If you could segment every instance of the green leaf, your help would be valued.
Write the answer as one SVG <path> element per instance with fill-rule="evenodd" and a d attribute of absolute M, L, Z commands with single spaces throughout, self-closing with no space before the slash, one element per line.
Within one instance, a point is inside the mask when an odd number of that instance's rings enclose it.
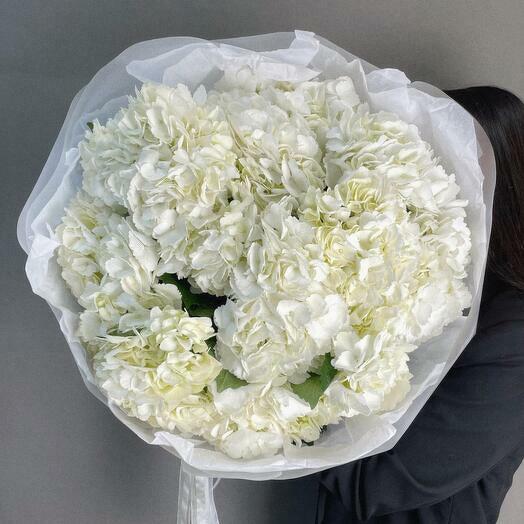
<path fill-rule="evenodd" d="M 133 331 L 123 332 L 121 332 L 116 329 L 117 330 L 110 330 L 108 331 L 108 335 L 116 337 L 131 337 L 137 334 Z"/>
<path fill-rule="evenodd" d="M 236 389 L 240 387 L 244 386 L 248 384 L 245 380 L 240 379 L 227 370 L 226 369 L 222 369 L 216 379 L 217 391 L 221 392 L 229 388 Z"/>
<path fill-rule="evenodd" d="M 208 351 L 215 359 L 216 357 L 215 351 L 216 341 L 216 336 L 214 336 L 206 340 L 206 343 L 208 347 Z"/>
<path fill-rule="evenodd" d="M 91 130 L 89 131 L 93 131 L 93 130 L 94 127 L 93 122 L 87 122 L 87 127 Z"/>
<path fill-rule="evenodd" d="M 163 283 L 172 284 L 177 287 L 181 294 L 183 306 L 190 316 L 206 317 L 213 318 L 213 315 L 216 308 L 226 303 L 226 297 L 219 297 L 205 293 L 194 293 L 191 291 L 191 287 L 187 279 L 179 279 L 175 274 L 165 274 L 160 277 L 160 281 Z"/>
<path fill-rule="evenodd" d="M 198 305 L 194 305 L 187 309 L 191 316 L 202 317 L 208 317 L 212 319 L 213 317 L 214 312 L 216 308 L 211 306 Z"/>
<path fill-rule="evenodd" d="M 291 388 L 294 393 L 309 403 L 312 409 L 316 406 L 320 398 L 331 382 L 338 371 L 331 364 L 332 356 L 328 353 L 324 357 L 322 364 L 318 372 L 314 373 L 311 373 L 310 377 L 300 384 L 291 384 Z"/>

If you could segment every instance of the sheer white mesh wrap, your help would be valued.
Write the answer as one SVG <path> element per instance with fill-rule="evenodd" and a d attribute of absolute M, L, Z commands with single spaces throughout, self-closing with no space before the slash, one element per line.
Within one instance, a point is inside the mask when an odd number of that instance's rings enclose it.
<path fill-rule="evenodd" d="M 217 41 L 180 37 L 165 38 L 139 43 L 129 48 L 99 71 L 84 89 L 74 99 L 50 156 L 22 212 L 18 227 L 18 240 L 28 255 L 26 270 L 34 292 L 44 298 L 52 307 L 88 389 L 103 402 L 108 402 L 96 386 L 86 354 L 75 334 L 78 318 L 79 307 L 62 280 L 54 255 L 57 244 L 52 232 L 60 221 L 65 207 L 80 185 L 81 175 L 77 145 L 83 136 L 87 122 L 97 118 L 102 121 L 115 114 L 135 87 L 148 80 L 174 85 L 182 81 L 192 89 L 203 83 L 208 88 L 215 82 L 226 63 L 250 64 L 261 74 L 273 79 L 302 81 L 314 78 L 320 74 L 327 78 L 350 75 L 361 99 L 369 102 L 372 111 L 387 110 L 418 126 L 422 137 L 432 145 L 445 168 L 454 173 L 461 188 L 461 198 L 468 199 L 467 222 L 472 234 L 472 261 L 467 282 L 474 299 L 468 316 L 460 318 L 445 328 L 444 332 L 411 354 L 410 369 L 413 375 L 411 392 L 394 411 L 380 416 L 358 416 L 336 426 L 330 426 L 313 446 L 289 447 L 276 456 L 254 460 L 233 460 L 200 440 L 183 438 L 175 433 L 156 430 L 126 415 L 113 405 L 108 406 L 120 420 L 148 443 L 163 447 L 183 460 L 179 506 L 179 522 L 216 522 L 211 482 L 200 477 L 224 477 L 257 480 L 295 478 L 392 448 L 409 425 L 427 399 L 474 334 L 478 315 L 491 221 L 491 210 L 495 178 L 493 154 L 486 136 L 470 115 L 435 87 L 419 82 L 411 83 L 403 73 L 394 69 L 378 69 L 312 33 L 296 31 Z"/>

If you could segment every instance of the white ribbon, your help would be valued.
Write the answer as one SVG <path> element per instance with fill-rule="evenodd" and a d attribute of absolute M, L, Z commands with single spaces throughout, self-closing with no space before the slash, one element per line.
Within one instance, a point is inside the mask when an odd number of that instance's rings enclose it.
<path fill-rule="evenodd" d="M 178 503 L 177 524 L 219 524 L 218 517 L 214 500 L 213 491 L 215 485 L 212 477 L 199 476 L 192 473 L 182 460 L 180 470 Z"/>

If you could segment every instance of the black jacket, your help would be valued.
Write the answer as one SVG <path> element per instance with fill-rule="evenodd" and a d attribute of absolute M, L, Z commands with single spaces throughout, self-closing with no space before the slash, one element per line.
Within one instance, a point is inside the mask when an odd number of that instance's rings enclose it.
<path fill-rule="evenodd" d="M 476 334 L 400 440 L 390 451 L 329 470 L 319 474 L 320 483 L 317 516 L 317 524 L 361 523 L 374 524 L 472 524 L 496 523 L 503 499 L 511 484 L 513 475 L 524 457 L 524 294 L 503 283 L 492 274 L 487 273 Z"/>

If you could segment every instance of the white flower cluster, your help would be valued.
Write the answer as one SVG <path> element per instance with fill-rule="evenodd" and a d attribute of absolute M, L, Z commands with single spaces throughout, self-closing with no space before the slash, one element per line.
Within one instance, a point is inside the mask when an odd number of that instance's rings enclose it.
<path fill-rule="evenodd" d="M 323 427 L 358 414 L 366 415 L 392 409 L 409 391 L 408 353 L 439 332 L 468 306 L 471 298 L 464 282 L 469 261 L 470 234 L 465 221 L 465 207 L 453 175 L 447 174 L 415 127 L 386 112 L 373 113 L 360 99 L 350 77 L 296 83 L 259 81 L 247 68 L 228 71 L 209 93 L 202 86 L 192 94 L 186 87 L 145 84 L 117 115 L 103 125 L 95 120 L 80 145 L 83 185 L 56 231 L 60 245 L 57 258 L 64 278 L 81 307 L 79 334 L 90 354 L 97 382 L 110 400 L 132 416 L 159 428 L 203 438 L 233 458 L 251 458 L 275 454 L 283 447 L 316 441 Z M 192 313 L 185 301 L 189 288 L 191 297 L 224 298 L 209 316 Z"/>

